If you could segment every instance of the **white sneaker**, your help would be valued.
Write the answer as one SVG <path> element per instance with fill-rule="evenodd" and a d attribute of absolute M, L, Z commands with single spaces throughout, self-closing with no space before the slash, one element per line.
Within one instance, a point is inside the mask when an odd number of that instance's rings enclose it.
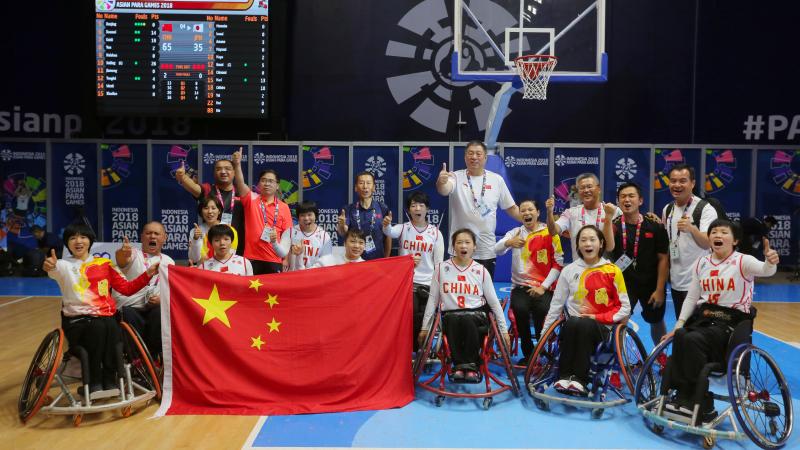
<path fill-rule="evenodd" d="M 573 379 L 568 382 L 568 390 L 572 392 L 578 393 L 582 395 L 586 395 L 586 390 L 582 383 L 574 379 Z"/>
<path fill-rule="evenodd" d="M 562 392 L 568 391 L 570 382 L 568 379 L 561 379 L 557 381 L 556 381 L 553 386 L 557 391 Z"/>

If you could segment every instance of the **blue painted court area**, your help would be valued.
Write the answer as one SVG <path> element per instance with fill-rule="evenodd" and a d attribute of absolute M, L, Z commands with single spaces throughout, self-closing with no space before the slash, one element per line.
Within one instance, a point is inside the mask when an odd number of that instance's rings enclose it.
<path fill-rule="evenodd" d="M 489 411 L 482 410 L 480 399 L 446 399 L 440 408 L 433 404 L 434 395 L 417 387 L 417 398 L 405 407 L 393 410 L 290 416 L 272 416 L 267 418 L 250 443 L 251 447 L 355 447 L 400 448 L 625 448 L 650 449 L 686 446 L 701 448 L 699 437 L 668 430 L 660 437 L 647 429 L 638 410 L 631 404 L 607 410 L 600 420 L 591 419 L 589 411 L 555 404 L 550 412 L 538 410 L 524 388 L 521 398 L 516 398 L 509 392 L 498 395 Z M 800 412 L 800 349 L 757 333 L 753 340 L 775 358 L 788 381 L 794 397 L 793 407 L 795 419 Z M 733 441 L 717 440 L 717 449 L 758 449 L 751 441 Z M 648 350 L 653 348 L 646 324 L 640 319 L 638 309 L 632 318 L 641 326 L 639 334 Z M 774 285 L 759 286 L 759 301 L 765 301 Z M 796 430 L 785 448 L 800 448 L 800 439 Z M 671 303 L 666 314 L 669 330 L 675 322 Z M 497 283 L 500 298 L 507 295 L 508 286 Z M 718 410 L 726 405 L 718 401 Z M 518 378 L 522 383 L 523 374 L 518 372 Z M 723 384 L 715 391 L 725 391 Z"/>

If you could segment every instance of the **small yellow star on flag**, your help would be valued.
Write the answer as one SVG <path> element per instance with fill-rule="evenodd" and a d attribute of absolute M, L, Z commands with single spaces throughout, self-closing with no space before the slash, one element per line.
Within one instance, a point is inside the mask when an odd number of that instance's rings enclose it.
<path fill-rule="evenodd" d="M 214 319 L 218 319 L 230 329 L 230 323 L 225 311 L 232 307 L 238 301 L 220 300 L 216 284 L 215 283 L 208 299 L 191 298 L 205 310 L 203 321 L 203 325 Z"/>
<path fill-rule="evenodd" d="M 270 333 L 273 331 L 279 332 L 279 327 L 281 324 L 281 322 L 277 322 L 273 316 L 273 318 L 271 322 L 267 324 L 269 327 L 269 331 Z"/>
<path fill-rule="evenodd" d="M 268 294 L 268 298 L 269 299 L 265 300 L 265 303 L 269 304 L 270 308 L 271 309 L 272 309 L 274 305 L 279 304 L 277 295 Z"/>
<path fill-rule="evenodd" d="M 260 351 L 261 350 L 261 346 L 265 344 L 265 342 L 261 340 L 261 335 L 257 335 L 259 336 L 253 338 L 253 337 L 250 338 L 252 341 L 251 347 L 256 348 Z"/>
<path fill-rule="evenodd" d="M 258 279 L 254 279 L 256 280 L 249 280 L 250 284 L 249 288 L 251 288 L 255 289 L 256 292 L 258 292 L 259 287 L 263 285 Z"/>

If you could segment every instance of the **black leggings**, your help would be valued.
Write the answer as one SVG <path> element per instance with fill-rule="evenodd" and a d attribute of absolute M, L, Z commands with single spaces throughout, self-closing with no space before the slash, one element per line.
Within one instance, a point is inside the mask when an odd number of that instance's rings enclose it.
<path fill-rule="evenodd" d="M 443 328 L 450 350 L 454 369 L 477 370 L 480 363 L 480 351 L 488 322 L 486 314 L 480 311 L 466 310 L 467 311 L 458 310 L 454 311 L 445 311 L 443 315 Z"/>
<path fill-rule="evenodd" d="M 608 329 L 594 319 L 583 317 L 569 317 L 561 327 L 559 339 L 560 350 L 559 365 L 559 378 L 564 379 L 573 376 L 585 386 L 590 381 L 588 375 L 591 357 L 594 353 L 599 343 L 605 339 L 609 333 Z"/>
<path fill-rule="evenodd" d="M 725 351 L 730 334 L 730 329 L 727 325 L 711 323 L 701 320 L 700 323 L 676 330 L 673 341 L 672 352 L 668 365 L 670 387 L 675 388 L 682 398 L 690 399 L 694 397 L 700 373 L 705 364 L 714 361 L 722 361 L 725 355 Z"/>
<path fill-rule="evenodd" d="M 117 343 L 121 342 L 121 333 L 119 325 L 113 316 L 84 316 L 70 317 L 62 316 L 62 328 L 71 349 L 78 346 L 85 349 L 89 358 L 89 384 L 102 384 L 104 374 L 112 378 L 116 376 L 117 363 L 115 351 Z"/>
<path fill-rule="evenodd" d="M 519 335 L 523 354 L 525 358 L 530 357 L 534 349 L 530 330 L 531 324 L 531 316 L 533 316 L 533 324 L 535 331 L 535 337 L 538 340 L 544 330 L 542 330 L 544 320 L 549 310 L 550 303 L 552 296 L 552 291 L 546 290 L 542 296 L 535 297 L 528 294 L 528 287 L 523 286 L 519 286 L 512 289 L 510 300 L 516 323 L 517 331 Z"/>

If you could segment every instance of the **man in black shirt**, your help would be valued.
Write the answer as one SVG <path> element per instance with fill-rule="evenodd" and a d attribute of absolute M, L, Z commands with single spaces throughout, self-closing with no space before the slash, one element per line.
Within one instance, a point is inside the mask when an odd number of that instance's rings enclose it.
<path fill-rule="evenodd" d="M 664 320 L 665 306 L 665 285 L 669 274 L 668 237 L 664 228 L 658 223 L 640 214 L 639 209 L 643 203 L 641 188 L 635 183 L 629 182 L 621 185 L 617 191 L 618 206 L 624 214 L 613 221 L 615 244 L 612 254 L 612 261 L 622 270 L 630 301 L 632 313 L 638 301 L 642 307 L 641 315 L 650 326 L 650 335 L 656 345 L 666 332 Z"/>

